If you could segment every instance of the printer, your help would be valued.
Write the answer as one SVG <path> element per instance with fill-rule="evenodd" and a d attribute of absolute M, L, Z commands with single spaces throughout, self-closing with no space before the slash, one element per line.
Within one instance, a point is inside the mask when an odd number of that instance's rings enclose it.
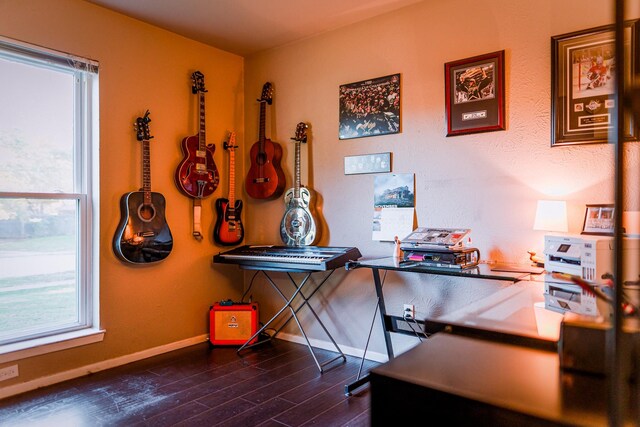
<path fill-rule="evenodd" d="M 606 236 L 576 235 L 546 235 L 544 252 L 545 258 L 545 268 L 548 273 L 556 272 L 576 275 L 591 283 L 602 283 L 613 271 L 613 254 L 614 244 L 613 237 Z M 624 237 L 622 254 L 626 269 L 624 281 L 637 281 L 640 276 L 640 239 L 636 238 Z"/>
<path fill-rule="evenodd" d="M 614 242 L 613 237 L 594 235 L 546 235 L 544 252 L 545 258 L 545 270 L 549 273 L 564 273 L 577 276 L 595 285 L 602 285 L 608 277 L 612 277 L 613 269 L 613 258 Z M 545 308 L 564 313 L 568 311 L 585 315 L 605 315 L 602 304 L 598 302 L 593 294 L 586 292 L 576 284 L 560 280 L 547 278 L 545 282 Z M 637 283 L 640 277 L 640 238 L 624 237 L 622 255 L 625 267 L 624 283 Z"/>

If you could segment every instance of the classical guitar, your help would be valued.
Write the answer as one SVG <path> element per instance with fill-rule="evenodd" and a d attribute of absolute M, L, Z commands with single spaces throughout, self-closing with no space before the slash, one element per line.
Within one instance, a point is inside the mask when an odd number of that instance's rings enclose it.
<path fill-rule="evenodd" d="M 224 143 L 223 148 L 229 152 L 229 198 L 218 198 L 215 205 L 217 216 L 213 237 L 218 244 L 226 246 L 231 246 L 239 244 L 244 239 L 244 231 L 241 219 L 242 201 L 235 198 L 235 151 L 238 147 L 235 144 L 235 132 L 232 132 L 229 137 L 229 141 Z"/>
<path fill-rule="evenodd" d="M 300 151 L 301 143 L 307 143 L 307 124 L 300 122 L 296 128 L 296 136 L 292 138 L 295 142 L 295 178 L 294 187 L 287 190 L 284 196 L 286 210 L 281 222 L 280 233 L 282 241 L 289 246 L 304 246 L 311 245 L 314 241 L 316 237 L 316 228 L 315 221 L 310 210 L 311 195 L 308 189 L 301 186 L 300 161 Z"/>
<path fill-rule="evenodd" d="M 141 191 L 130 192 L 123 195 L 120 200 L 121 218 L 113 240 L 113 248 L 116 255 L 123 261 L 134 264 L 148 264 L 157 262 L 166 258 L 172 250 L 173 244 L 172 235 L 166 219 L 165 212 L 166 203 L 163 195 L 157 192 L 151 192 L 150 146 L 149 141 L 153 137 L 149 135 L 149 113 L 148 109 L 143 117 L 138 117 L 135 124 L 137 140 L 142 142 L 143 187 Z"/>
<path fill-rule="evenodd" d="M 283 193 L 285 185 L 285 176 L 280 166 L 280 162 L 282 155 L 282 149 L 279 143 L 272 141 L 265 137 L 265 118 L 266 104 L 271 105 L 273 89 L 271 83 L 268 82 L 264 84 L 261 97 L 258 101 L 260 102 L 259 140 L 251 147 L 250 153 L 251 165 L 245 181 L 245 188 L 249 196 L 256 199 L 273 199 L 279 197 Z"/>

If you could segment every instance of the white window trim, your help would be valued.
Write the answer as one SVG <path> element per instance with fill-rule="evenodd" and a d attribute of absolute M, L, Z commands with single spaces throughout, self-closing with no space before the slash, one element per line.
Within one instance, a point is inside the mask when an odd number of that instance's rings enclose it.
<path fill-rule="evenodd" d="M 17 342 L 0 346 L 0 364 L 14 361 L 45 354 L 77 347 L 102 341 L 106 331 L 101 329 L 89 328 L 85 328 L 80 330 Z"/>
<path fill-rule="evenodd" d="M 17 52 L 18 56 L 25 55 L 40 62 L 48 63 L 52 68 L 74 68 L 88 73 L 75 74 L 82 77 L 79 82 L 83 90 L 77 92 L 77 105 L 76 114 L 82 109 L 87 113 L 76 116 L 76 121 L 83 117 L 76 136 L 89 143 L 77 145 L 75 154 L 79 160 L 90 173 L 84 174 L 84 180 L 76 184 L 91 196 L 89 201 L 84 195 L 68 194 L 60 198 L 79 198 L 80 203 L 86 203 L 86 214 L 79 222 L 79 232 L 83 240 L 91 250 L 79 256 L 80 265 L 78 269 L 79 274 L 84 276 L 85 288 L 80 292 L 87 309 L 85 320 L 88 326 L 73 330 L 36 338 L 0 345 L 0 364 L 99 342 L 104 338 L 105 330 L 100 328 L 99 303 L 100 216 L 99 201 L 100 192 L 99 125 L 99 111 L 98 62 L 93 60 L 30 44 L 0 36 L 0 46 L 5 50 Z M 21 192 L 14 195 L 25 196 Z M 29 193 L 28 197 L 33 197 L 34 193 Z M 51 198 L 52 194 L 47 194 L 46 198 Z"/>

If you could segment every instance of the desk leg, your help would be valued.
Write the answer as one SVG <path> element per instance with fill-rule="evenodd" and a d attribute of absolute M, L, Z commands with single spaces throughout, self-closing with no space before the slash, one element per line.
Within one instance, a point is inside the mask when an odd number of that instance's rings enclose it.
<path fill-rule="evenodd" d="M 390 333 L 385 326 L 385 321 L 386 311 L 383 294 L 382 283 L 380 276 L 379 269 L 372 267 L 372 271 L 377 298 L 376 306 L 369 333 L 369 336 L 366 343 L 359 370 L 355 381 L 345 386 L 345 396 L 351 396 L 353 391 L 359 388 L 369 382 L 369 374 L 362 377 L 360 376 L 366 355 L 372 330 L 376 315 L 379 311 L 382 324 L 386 347 L 389 360 L 394 358 L 392 343 Z"/>
<path fill-rule="evenodd" d="M 375 268 L 372 271 L 376 293 L 378 299 L 378 303 L 380 318 L 383 326 L 383 330 L 386 347 L 389 360 L 393 360 L 394 356 L 391 337 L 390 333 L 385 326 L 385 319 L 387 314 L 384 299 L 383 293 L 382 284 L 380 277 L 379 269 Z"/>

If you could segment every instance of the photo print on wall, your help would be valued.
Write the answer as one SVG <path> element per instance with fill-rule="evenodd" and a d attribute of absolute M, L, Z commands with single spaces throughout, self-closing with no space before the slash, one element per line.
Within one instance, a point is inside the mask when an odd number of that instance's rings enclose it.
<path fill-rule="evenodd" d="M 400 74 L 386 76 L 358 82 L 341 85 L 339 91 L 339 140 L 397 133 L 400 133 L 400 99 L 401 95 Z"/>

